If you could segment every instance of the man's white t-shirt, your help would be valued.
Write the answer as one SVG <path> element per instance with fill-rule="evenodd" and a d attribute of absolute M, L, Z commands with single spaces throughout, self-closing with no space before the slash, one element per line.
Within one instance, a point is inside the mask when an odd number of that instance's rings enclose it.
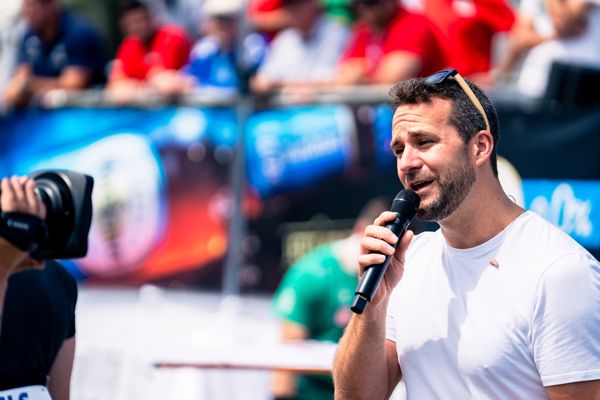
<path fill-rule="evenodd" d="M 408 397 L 419 400 L 436 398 L 453 399 L 535 399 L 548 398 L 543 386 L 600 379 L 600 264 L 584 249 L 568 236 L 536 214 L 526 211 L 499 234 L 487 242 L 470 249 L 450 248 L 440 231 L 423 233 L 415 237 L 407 253 L 404 276 L 392 294 L 388 309 L 387 338 L 395 342 Z"/>

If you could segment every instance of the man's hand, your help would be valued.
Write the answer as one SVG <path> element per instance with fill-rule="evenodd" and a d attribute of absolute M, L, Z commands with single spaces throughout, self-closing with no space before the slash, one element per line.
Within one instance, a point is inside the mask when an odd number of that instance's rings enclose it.
<path fill-rule="evenodd" d="M 360 253 L 358 261 L 361 275 L 366 267 L 384 262 L 386 256 L 393 256 L 389 266 L 380 285 L 371 302 L 373 304 L 378 304 L 384 299 L 388 298 L 394 288 L 398 283 L 402 277 L 404 270 L 404 260 L 406 251 L 413 237 L 413 232 L 409 230 L 402 237 L 397 247 L 393 248 L 398 239 L 394 233 L 384 226 L 393 221 L 396 217 L 396 213 L 389 211 L 385 211 L 376 219 L 373 225 L 369 225 L 365 230 L 361 240 Z"/>

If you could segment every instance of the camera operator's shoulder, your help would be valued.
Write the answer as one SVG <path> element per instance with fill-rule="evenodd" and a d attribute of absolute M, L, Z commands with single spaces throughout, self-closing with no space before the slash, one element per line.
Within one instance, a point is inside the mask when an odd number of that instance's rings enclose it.
<path fill-rule="evenodd" d="M 75 278 L 71 275 L 61 263 L 55 260 L 46 260 L 45 270 L 47 273 L 52 275 L 55 280 L 59 282 L 64 289 L 69 295 L 71 299 L 76 300 L 77 296 L 77 282 Z"/>

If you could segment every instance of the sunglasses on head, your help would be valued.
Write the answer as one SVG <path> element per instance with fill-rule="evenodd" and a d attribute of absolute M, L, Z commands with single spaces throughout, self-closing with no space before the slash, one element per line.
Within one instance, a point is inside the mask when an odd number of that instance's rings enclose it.
<path fill-rule="evenodd" d="M 425 78 L 426 83 L 435 85 L 440 84 L 444 82 L 449 79 L 452 79 L 457 82 L 460 87 L 470 100 L 471 102 L 479 112 L 483 118 L 487 131 L 490 131 L 490 127 L 487 116 L 484 109 L 482 105 L 476 96 L 467 83 L 457 71 L 453 69 L 447 69 L 435 73 Z"/>

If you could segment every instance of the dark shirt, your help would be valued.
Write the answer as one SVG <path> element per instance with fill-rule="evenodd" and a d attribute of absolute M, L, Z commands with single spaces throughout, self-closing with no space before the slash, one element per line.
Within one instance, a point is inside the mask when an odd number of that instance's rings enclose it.
<path fill-rule="evenodd" d="M 59 77 L 66 67 L 75 66 L 85 68 L 92 72 L 92 83 L 101 83 L 104 79 L 104 68 L 106 61 L 103 42 L 100 35 L 85 19 L 63 11 L 60 18 L 59 28 L 54 38 L 48 42 L 43 42 L 38 33 L 31 28 L 26 33 L 20 46 L 18 64 L 30 64 L 35 76 L 48 77 Z"/>
<path fill-rule="evenodd" d="M 48 374 L 64 341 L 75 335 L 75 308 L 77 297 L 77 287 L 75 279 L 57 262 L 47 261 L 44 270 L 28 270 L 14 274 L 9 279 L 5 300 L 0 337 L 0 390 L 31 385 L 46 385 Z"/>

